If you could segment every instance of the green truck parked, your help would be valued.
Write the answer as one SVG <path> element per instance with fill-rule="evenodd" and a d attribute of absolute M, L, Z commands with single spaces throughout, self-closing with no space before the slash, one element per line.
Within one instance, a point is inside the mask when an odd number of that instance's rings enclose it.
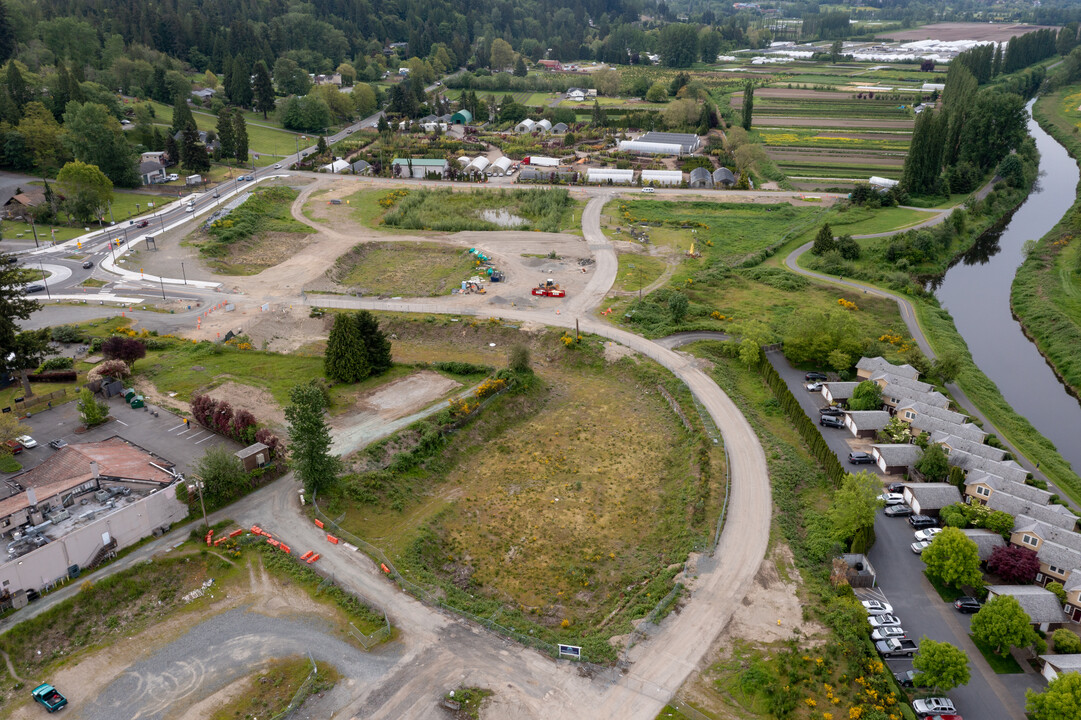
<path fill-rule="evenodd" d="M 66 698 L 50 684 L 44 683 L 36 687 L 32 692 L 32 696 L 34 700 L 42 705 L 51 713 L 65 706 L 68 702 Z"/>

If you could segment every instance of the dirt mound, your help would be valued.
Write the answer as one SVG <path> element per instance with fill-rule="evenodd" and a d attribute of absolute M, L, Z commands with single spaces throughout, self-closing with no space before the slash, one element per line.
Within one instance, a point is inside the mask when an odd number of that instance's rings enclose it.
<path fill-rule="evenodd" d="M 231 381 L 227 381 L 206 394 L 216 399 L 226 401 L 235 409 L 245 409 L 252 413 L 258 421 L 267 423 L 278 428 L 285 428 L 285 418 L 283 410 L 268 391 L 264 389 Z"/>

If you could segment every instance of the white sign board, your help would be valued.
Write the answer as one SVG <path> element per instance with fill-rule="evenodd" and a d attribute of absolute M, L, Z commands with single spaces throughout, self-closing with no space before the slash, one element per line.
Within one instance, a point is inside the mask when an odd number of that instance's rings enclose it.
<path fill-rule="evenodd" d="M 560 644 L 558 647 L 560 657 L 567 656 L 576 659 L 581 659 L 581 646 L 573 646 Z"/>

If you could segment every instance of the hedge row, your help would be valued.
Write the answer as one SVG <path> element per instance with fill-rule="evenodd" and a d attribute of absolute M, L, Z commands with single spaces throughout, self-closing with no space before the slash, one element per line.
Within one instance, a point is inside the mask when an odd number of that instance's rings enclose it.
<path fill-rule="evenodd" d="M 809 447 L 812 453 L 826 471 L 828 477 L 835 483 L 840 483 L 846 471 L 838 459 L 836 454 L 828 445 L 815 424 L 803 409 L 785 382 L 762 352 L 759 364 L 759 370 L 795 427 Z"/>

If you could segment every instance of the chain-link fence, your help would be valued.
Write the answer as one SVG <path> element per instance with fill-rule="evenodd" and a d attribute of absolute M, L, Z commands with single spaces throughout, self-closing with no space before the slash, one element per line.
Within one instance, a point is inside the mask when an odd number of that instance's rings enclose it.
<path fill-rule="evenodd" d="M 316 663 L 309 652 L 309 658 L 312 664 L 312 668 L 305 680 L 294 695 L 290 702 L 284 710 L 268 720 L 284 720 L 290 716 L 294 711 L 300 707 L 310 694 L 312 686 L 315 682 L 318 670 Z"/>
<path fill-rule="evenodd" d="M 370 650 L 371 648 L 389 638 L 391 633 L 391 628 L 384 610 L 384 625 L 371 634 L 367 634 L 360 630 L 351 622 L 349 634 L 359 641 L 366 650 Z"/>

